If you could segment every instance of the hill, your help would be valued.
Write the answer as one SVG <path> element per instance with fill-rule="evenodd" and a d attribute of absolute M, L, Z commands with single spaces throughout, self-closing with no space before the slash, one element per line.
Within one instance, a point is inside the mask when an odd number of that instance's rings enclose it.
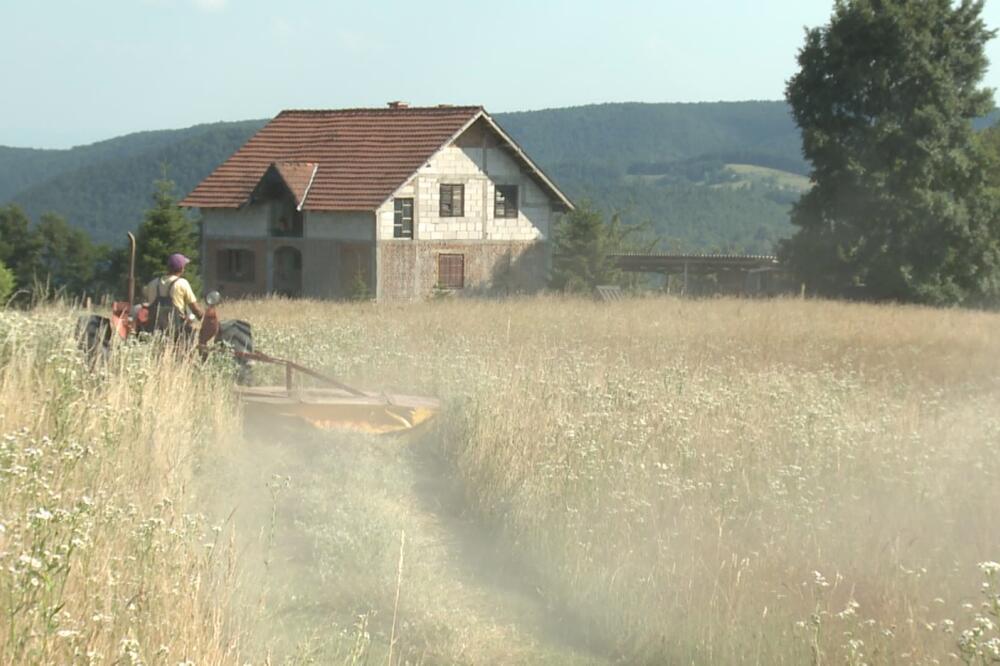
<path fill-rule="evenodd" d="M 232 123 L 220 123 L 167 132 L 148 142 L 140 134 L 135 146 L 125 136 L 115 151 L 106 150 L 94 151 L 89 160 L 70 155 L 69 167 L 60 171 L 58 159 L 53 160 L 55 175 L 30 185 L 11 197 L 11 201 L 18 203 L 35 219 L 43 212 L 55 211 L 67 217 L 72 223 L 85 229 L 95 238 L 102 241 L 118 241 L 125 231 L 137 227 L 145 209 L 149 207 L 153 181 L 165 174 L 177 183 L 178 192 L 187 192 L 244 143 L 266 121 L 255 120 Z"/>
<path fill-rule="evenodd" d="M 618 212 L 626 222 L 650 221 L 668 249 L 771 252 L 775 240 L 789 234 L 788 211 L 807 183 L 808 166 L 801 157 L 799 134 L 784 102 L 751 101 L 683 104 L 618 103 L 500 114 L 494 116 L 574 201 L 589 200 L 607 213 Z M 141 132 L 67 150 L 42 150 L 0 147 L 0 203 L 18 202 L 34 220 L 46 211 L 58 212 L 100 240 L 118 242 L 125 230 L 135 228 L 148 204 L 153 180 L 164 172 L 178 184 L 178 194 L 187 192 L 266 123 L 266 119 L 200 125 L 185 129 Z M 996 112 L 974 122 L 978 130 L 996 123 L 1000 115 Z"/>
<path fill-rule="evenodd" d="M 788 232 L 786 198 L 776 197 L 767 183 L 726 192 L 708 186 L 727 163 L 749 164 L 803 174 L 806 168 L 799 154 L 797 132 L 782 102 L 681 104 L 607 104 L 495 115 L 498 121 L 575 200 L 588 199 L 607 211 L 620 211 L 626 221 L 652 220 L 658 232 L 683 248 L 768 250 L 773 239 Z M 101 241 L 117 241 L 126 229 L 135 228 L 148 204 L 152 181 L 165 171 L 177 183 L 179 192 L 186 192 L 247 140 L 266 120 L 200 125 L 182 130 L 155 131 L 133 134 L 68 150 L 37 150 L 0 147 L 0 202 L 16 202 L 35 219 L 46 211 L 57 211 Z M 698 177 L 677 173 L 678 166 L 703 168 Z M 642 183 L 629 178 L 634 171 L 659 176 Z"/>

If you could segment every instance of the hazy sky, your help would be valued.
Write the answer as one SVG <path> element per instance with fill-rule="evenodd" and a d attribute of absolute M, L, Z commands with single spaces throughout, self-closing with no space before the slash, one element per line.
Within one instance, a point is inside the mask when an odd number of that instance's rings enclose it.
<path fill-rule="evenodd" d="M 326 108 L 381 105 L 396 98 L 415 104 L 482 104 L 494 112 L 625 101 L 649 102 L 778 99 L 795 67 L 795 54 L 803 40 L 803 27 L 826 22 L 833 0 L 613 0 L 507 0 L 485 3 L 427 0 L 381 0 L 0 0 L 0 83 L 0 145 L 67 147 L 139 130 L 183 127 L 205 122 L 270 117 L 283 108 Z M 1000 0 L 989 0 L 984 15 L 990 27 L 1000 26 Z M 1000 44 L 995 39 L 988 48 L 991 61 L 1000 62 Z M 999 66 L 987 75 L 986 85 L 1000 86 Z"/>

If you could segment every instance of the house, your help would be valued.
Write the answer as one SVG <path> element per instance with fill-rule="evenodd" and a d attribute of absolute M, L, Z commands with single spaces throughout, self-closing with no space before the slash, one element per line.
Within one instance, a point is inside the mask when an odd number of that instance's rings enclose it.
<path fill-rule="evenodd" d="M 364 292 L 383 300 L 420 299 L 440 289 L 473 291 L 512 286 L 531 289 L 544 283 L 550 234 L 559 216 L 574 206 L 483 108 L 451 106 L 412 108 L 398 102 L 381 109 L 293 110 L 281 112 L 202 182 L 180 204 L 200 209 L 202 218 L 204 283 L 230 297 L 271 293 L 319 298 L 344 298 Z"/>

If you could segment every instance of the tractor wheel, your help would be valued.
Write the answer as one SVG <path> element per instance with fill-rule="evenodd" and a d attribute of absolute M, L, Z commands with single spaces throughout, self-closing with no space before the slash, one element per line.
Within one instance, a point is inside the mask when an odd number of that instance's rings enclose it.
<path fill-rule="evenodd" d="M 79 348 L 92 364 L 105 361 L 110 354 L 112 330 L 109 318 L 97 315 L 83 315 L 78 318 L 76 326 L 76 336 Z"/>
<path fill-rule="evenodd" d="M 225 320 L 220 323 L 220 328 L 216 338 L 217 344 L 222 344 L 236 352 L 254 352 L 251 324 L 245 321 L 239 320 Z M 242 385 L 249 385 L 252 381 L 252 370 L 251 363 L 248 359 L 237 358 L 238 367 L 237 376 L 237 382 Z"/>

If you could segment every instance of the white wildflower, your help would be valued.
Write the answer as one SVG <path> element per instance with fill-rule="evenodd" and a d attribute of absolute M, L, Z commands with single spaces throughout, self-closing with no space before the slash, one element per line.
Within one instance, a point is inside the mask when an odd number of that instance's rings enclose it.
<path fill-rule="evenodd" d="M 27 568 L 37 571 L 42 569 L 44 563 L 39 559 L 26 554 L 21 554 L 18 561 Z"/>
<path fill-rule="evenodd" d="M 1000 573 L 1000 563 L 993 561 L 985 561 L 979 563 L 979 567 L 982 572 L 986 574 L 991 576 Z"/>

